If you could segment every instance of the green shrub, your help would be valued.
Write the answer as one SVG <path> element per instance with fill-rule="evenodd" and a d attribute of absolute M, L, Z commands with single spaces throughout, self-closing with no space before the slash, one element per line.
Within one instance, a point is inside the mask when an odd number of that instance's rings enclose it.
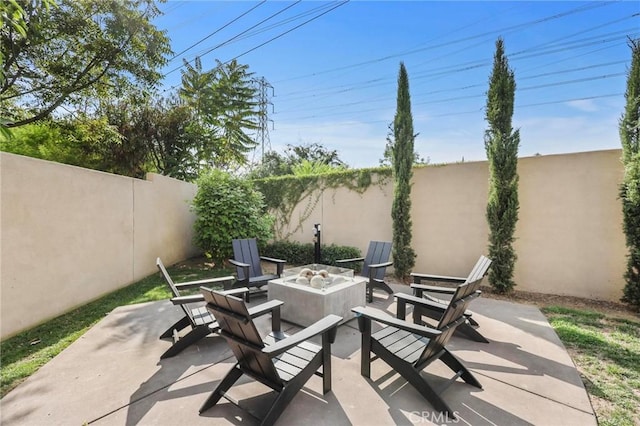
<path fill-rule="evenodd" d="M 348 246 L 340 246 L 332 244 L 327 246 L 322 246 L 321 255 L 323 264 L 334 265 L 336 260 L 345 259 L 356 258 L 361 257 L 361 253 L 359 249 L 354 247 Z M 357 262 L 352 265 L 343 265 L 346 267 L 353 268 L 359 271 L 362 266 L 362 262 Z"/>
<path fill-rule="evenodd" d="M 302 265 L 312 263 L 314 258 L 314 247 L 312 243 L 303 243 L 284 241 L 276 241 L 265 246 L 260 253 L 264 256 L 286 260 L 288 265 Z"/>
<path fill-rule="evenodd" d="M 211 170 L 202 174 L 197 181 L 198 191 L 192 202 L 192 209 L 196 214 L 194 243 L 199 247 L 204 250 L 206 255 L 212 258 L 217 267 L 222 267 L 224 261 L 232 256 L 232 240 L 239 238 L 256 238 L 262 247 L 272 236 L 273 217 L 265 213 L 265 207 L 262 194 L 255 190 L 250 180 L 234 177 L 227 173 L 217 170 Z"/>
<path fill-rule="evenodd" d="M 302 265 L 314 263 L 314 244 L 284 241 L 276 241 L 265 246 L 261 253 L 264 256 L 287 260 L 287 265 Z M 341 259 L 357 258 L 361 256 L 360 250 L 354 247 L 331 244 L 332 245 L 323 245 L 321 251 L 321 264 L 335 265 L 335 261 Z M 360 264 L 344 265 L 348 267 L 355 267 L 358 271 L 361 267 L 361 261 Z"/>

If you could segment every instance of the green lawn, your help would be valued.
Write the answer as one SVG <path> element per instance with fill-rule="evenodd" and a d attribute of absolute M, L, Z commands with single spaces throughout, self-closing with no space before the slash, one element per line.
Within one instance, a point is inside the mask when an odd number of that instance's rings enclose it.
<path fill-rule="evenodd" d="M 107 295 L 97 300 L 1 342 L 0 347 L 0 373 L 1 379 L 0 398 L 32 374 L 67 347 L 106 315 L 118 306 L 167 299 L 171 297 L 170 291 L 161 276 L 157 273 L 129 286 Z M 205 266 L 203 262 L 189 262 L 167 269 L 175 282 L 183 282 L 232 274 L 230 270 L 212 270 Z"/>
<path fill-rule="evenodd" d="M 640 425 L 640 320 L 619 317 L 594 310 L 572 309 L 560 306 L 545 306 L 542 310 L 571 354 L 582 375 L 596 412 L 600 425 Z M 166 299 L 170 297 L 169 290 L 158 273 L 39 326 L 1 342 L 1 396 L 3 396 L 69 345 L 116 307 L 131 304 Z M 192 261 L 168 269 L 176 282 L 194 280 L 231 274 L 229 270 L 211 270 L 200 261 Z"/>
<path fill-rule="evenodd" d="M 569 351 L 582 376 L 593 405 L 600 425 L 640 425 L 640 321 L 618 317 L 591 310 L 578 310 L 555 306 L 550 306 L 542 309 L 554 329 Z"/>

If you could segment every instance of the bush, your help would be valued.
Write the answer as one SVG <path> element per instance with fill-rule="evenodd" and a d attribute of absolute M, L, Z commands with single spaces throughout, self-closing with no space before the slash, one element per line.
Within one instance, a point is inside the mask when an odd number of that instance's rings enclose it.
<path fill-rule="evenodd" d="M 265 245 L 268 240 L 272 238 L 273 217 L 265 213 L 265 206 L 262 194 L 255 190 L 251 181 L 231 176 L 230 174 L 217 170 L 211 170 L 202 174 L 197 181 L 198 191 L 192 202 L 192 209 L 196 214 L 194 243 L 199 247 L 204 250 L 206 255 L 212 258 L 217 267 L 222 267 L 224 261 L 232 256 L 232 240 L 240 238 L 256 238 L 261 246 Z"/>
<path fill-rule="evenodd" d="M 302 265 L 314 263 L 314 244 L 284 241 L 278 241 L 266 245 L 261 254 L 264 256 L 282 259 L 286 260 L 288 265 Z M 360 250 L 355 247 L 332 245 L 322 245 L 321 254 L 321 264 L 336 265 L 335 261 L 341 259 L 356 258 L 361 256 Z M 358 271 L 362 265 L 357 263 L 353 265 L 344 265 L 348 267 L 356 267 Z"/>

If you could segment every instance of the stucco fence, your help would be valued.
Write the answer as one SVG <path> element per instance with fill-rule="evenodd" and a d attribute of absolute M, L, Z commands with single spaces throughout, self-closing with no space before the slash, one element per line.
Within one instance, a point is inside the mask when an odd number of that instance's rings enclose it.
<path fill-rule="evenodd" d="M 168 265 L 199 253 L 192 243 L 194 216 L 188 204 L 196 192 L 196 185 L 150 173 L 146 181 L 0 152 L 1 205 L 0 214 L 0 318 L 2 338 L 38 324 L 156 272 L 155 258 L 160 255 Z"/>
<path fill-rule="evenodd" d="M 194 217 L 188 205 L 197 190 L 194 185 L 153 174 L 139 180 L 0 152 L 1 205 L 0 290 L 1 338 L 7 337 L 124 286 L 155 272 L 155 258 L 160 255 L 167 265 L 199 253 L 192 243 Z M 626 254 L 618 189 L 623 174 L 620 149 L 585 153 L 524 158 L 519 160 L 520 190 L 520 218 L 516 231 L 516 249 L 518 256 L 515 273 L 516 289 L 616 301 L 621 297 Z M 488 187 L 488 169 L 486 161 L 414 168 L 412 195 L 413 246 L 417 254 L 415 271 L 465 276 L 480 254 L 486 254 L 488 231 L 485 216 Z M 355 246 L 365 251 L 370 240 L 392 240 L 391 209 L 393 186 L 390 180 L 380 185 L 372 185 L 362 195 L 344 188 L 320 191 L 294 209 L 289 225 L 292 241 L 311 242 L 314 223 L 321 223 L 323 243 Z"/>
<path fill-rule="evenodd" d="M 518 258 L 514 277 L 517 290 L 618 301 L 622 295 L 626 253 L 618 188 L 623 176 L 620 149 L 593 152 L 520 158 L 518 163 L 520 207 L 515 246 Z M 481 253 L 487 254 L 488 228 L 485 217 L 488 191 L 488 162 L 468 162 L 464 163 L 415 168 L 412 184 L 412 245 L 417 255 L 414 271 L 444 275 L 466 276 Z M 370 186 L 362 195 L 344 188 L 318 191 L 295 208 L 286 233 L 292 232 L 291 240 L 311 242 L 314 223 L 321 223 L 323 243 L 355 246 L 365 251 L 370 240 L 392 240 L 391 208 L 393 195 L 393 185 L 390 179 L 386 184 Z"/>

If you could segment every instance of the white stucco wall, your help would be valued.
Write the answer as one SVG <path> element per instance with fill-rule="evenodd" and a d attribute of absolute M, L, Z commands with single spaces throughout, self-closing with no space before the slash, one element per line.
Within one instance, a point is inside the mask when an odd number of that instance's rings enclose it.
<path fill-rule="evenodd" d="M 155 258 L 160 255 L 168 265 L 198 253 L 191 243 L 193 217 L 188 202 L 196 192 L 195 185 L 156 175 L 150 175 L 146 181 L 0 152 L 0 300 L 1 336 L 5 337 L 30 327 L 140 279 L 155 271 Z"/>

